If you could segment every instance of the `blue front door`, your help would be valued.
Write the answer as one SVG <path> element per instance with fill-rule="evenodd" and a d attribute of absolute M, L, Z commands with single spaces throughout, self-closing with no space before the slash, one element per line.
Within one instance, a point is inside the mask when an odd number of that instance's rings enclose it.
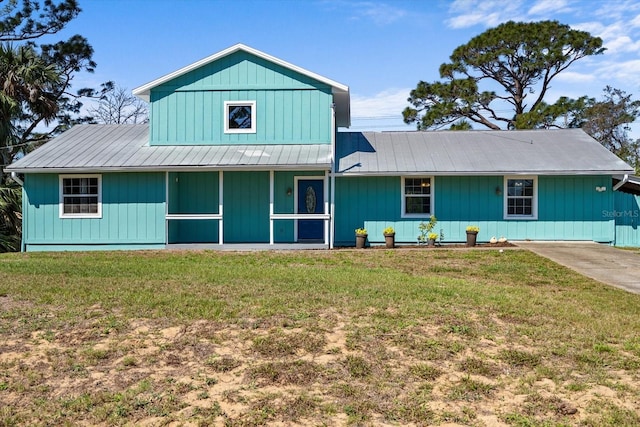
<path fill-rule="evenodd" d="M 297 198 L 297 212 L 300 214 L 324 213 L 324 182 L 320 179 L 298 179 Z M 324 220 L 298 220 L 298 240 L 323 240 L 324 234 Z"/>

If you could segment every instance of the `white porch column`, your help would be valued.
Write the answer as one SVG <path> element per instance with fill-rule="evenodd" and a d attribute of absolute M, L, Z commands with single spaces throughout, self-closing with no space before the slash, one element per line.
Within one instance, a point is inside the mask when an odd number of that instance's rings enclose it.
<path fill-rule="evenodd" d="M 219 172 L 219 203 L 218 212 L 221 216 L 221 219 L 218 220 L 219 228 L 219 245 L 224 244 L 223 227 L 224 216 L 223 213 L 224 202 L 223 187 L 223 172 L 221 169 Z"/>
<path fill-rule="evenodd" d="M 269 211 L 270 223 L 269 227 L 270 237 L 270 245 L 274 245 L 274 221 L 272 217 L 274 213 L 274 170 L 270 170 L 269 173 Z"/>
<path fill-rule="evenodd" d="M 165 173 L 165 245 L 169 244 L 168 239 L 169 241 L 169 219 L 168 221 L 167 216 L 169 213 L 169 173 L 167 170 Z"/>
<path fill-rule="evenodd" d="M 324 175 L 323 186 L 324 184 L 323 194 L 325 195 L 324 200 L 324 205 L 323 214 L 329 214 L 329 198 L 325 196 L 328 195 L 329 185 L 329 175 L 327 170 L 325 170 Z M 331 220 L 324 220 L 324 244 L 329 246 L 330 238 L 330 234 Z"/>
<path fill-rule="evenodd" d="M 335 105 L 333 102 L 331 105 L 331 156 L 330 163 L 331 161 L 330 182 L 330 225 L 329 246 L 330 250 L 334 248 L 335 230 L 335 189 L 336 157 L 336 133 L 335 110 Z"/>

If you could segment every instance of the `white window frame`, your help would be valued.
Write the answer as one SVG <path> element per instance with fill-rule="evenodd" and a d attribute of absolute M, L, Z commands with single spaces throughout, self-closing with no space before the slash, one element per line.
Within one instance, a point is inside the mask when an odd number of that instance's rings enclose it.
<path fill-rule="evenodd" d="M 401 202 L 401 218 L 430 218 L 434 211 L 434 199 L 435 181 L 433 176 L 424 176 L 402 176 L 401 183 L 401 195 L 402 193 Z M 413 195 L 409 195 L 409 197 L 429 197 L 430 201 L 430 213 L 407 213 L 405 209 L 406 207 L 406 201 L 407 195 L 405 192 L 405 183 L 406 179 L 429 179 L 430 187 L 430 194 L 427 196 Z"/>
<path fill-rule="evenodd" d="M 538 176 L 504 176 L 503 190 L 504 198 L 504 220 L 538 220 Z M 508 214 L 508 199 L 510 198 L 508 194 L 508 182 L 511 180 L 533 180 L 533 195 L 531 196 L 532 204 L 532 215 L 526 215 Z M 514 198 L 524 198 L 524 196 L 514 196 Z"/>
<path fill-rule="evenodd" d="M 224 129 L 224 133 L 229 134 L 241 134 L 256 133 L 256 101 L 224 101 L 223 117 Z M 229 107 L 233 107 L 236 106 L 245 106 L 251 108 L 251 127 L 244 129 L 237 129 L 229 127 L 229 122 L 228 111 Z"/>
<path fill-rule="evenodd" d="M 59 175 L 59 218 L 102 218 L 102 175 L 98 174 L 66 174 L 64 175 Z M 95 213 L 64 213 L 64 199 L 65 198 L 64 189 L 64 179 L 72 179 L 76 178 L 97 178 L 97 212 Z M 79 197 L 95 197 L 96 195 L 90 194 L 92 195 L 66 195 L 66 196 Z"/>

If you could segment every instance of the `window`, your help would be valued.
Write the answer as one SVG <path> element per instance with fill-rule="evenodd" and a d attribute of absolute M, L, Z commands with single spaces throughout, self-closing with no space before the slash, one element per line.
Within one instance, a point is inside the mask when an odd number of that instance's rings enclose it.
<path fill-rule="evenodd" d="M 101 218 L 101 175 L 60 175 L 60 217 L 79 218 Z"/>
<path fill-rule="evenodd" d="M 256 133 L 256 105 L 255 101 L 225 101 L 224 106 L 224 117 L 225 133 Z"/>
<path fill-rule="evenodd" d="M 537 219 L 537 177 L 505 177 L 505 218 L 516 219 L 520 218 L 525 219 Z"/>
<path fill-rule="evenodd" d="M 433 181 L 431 177 L 402 177 L 402 217 L 425 217 L 431 215 L 433 207 L 432 199 Z"/>

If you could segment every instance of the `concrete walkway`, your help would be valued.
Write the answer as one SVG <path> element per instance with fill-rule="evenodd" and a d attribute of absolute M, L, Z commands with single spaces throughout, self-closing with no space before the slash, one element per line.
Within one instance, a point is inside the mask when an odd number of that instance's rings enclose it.
<path fill-rule="evenodd" d="M 607 284 L 635 293 L 640 294 L 640 254 L 634 251 L 620 249 L 606 245 L 590 242 L 526 242 L 511 242 L 522 248 L 529 250 L 586 276 Z"/>

